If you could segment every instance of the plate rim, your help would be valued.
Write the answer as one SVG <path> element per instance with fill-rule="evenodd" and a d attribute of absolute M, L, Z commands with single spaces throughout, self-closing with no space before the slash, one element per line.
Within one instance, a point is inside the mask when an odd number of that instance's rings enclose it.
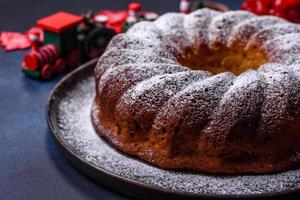
<path fill-rule="evenodd" d="M 77 165 L 82 165 L 82 167 L 90 168 L 101 175 L 105 179 L 109 178 L 113 178 L 113 182 L 120 182 L 122 186 L 124 184 L 129 184 L 133 188 L 138 187 L 139 191 L 154 194 L 151 192 L 156 192 L 158 196 L 162 195 L 167 199 L 169 195 L 179 199 L 189 198 L 196 199 L 200 198 L 209 199 L 230 199 L 243 198 L 249 199 L 262 198 L 279 197 L 287 195 L 300 193 L 300 188 L 289 189 L 276 192 L 266 192 L 255 194 L 241 194 L 237 195 L 231 194 L 216 194 L 212 193 L 210 194 L 185 192 L 173 191 L 165 189 L 152 185 L 140 182 L 124 177 L 115 174 L 86 161 L 79 156 L 69 148 L 67 144 L 62 140 L 58 133 L 59 131 L 55 126 L 53 121 L 52 116 L 55 116 L 55 110 L 50 109 L 57 99 L 52 97 L 56 96 L 55 95 L 68 81 L 70 79 L 78 73 L 86 70 L 97 64 L 98 58 L 96 58 L 80 66 L 68 74 L 64 77 L 57 83 L 55 85 L 51 91 L 48 96 L 45 110 L 46 118 L 49 130 L 50 133 L 55 140 L 58 145 L 61 152 L 64 156 L 73 166 L 90 179 L 102 185 L 120 193 L 134 197 L 143 198 L 143 196 L 137 195 L 139 196 L 133 195 L 131 191 L 126 192 L 124 189 L 117 189 L 112 187 L 111 184 L 105 184 L 100 182 L 95 178 L 91 177 L 87 171 Z"/>

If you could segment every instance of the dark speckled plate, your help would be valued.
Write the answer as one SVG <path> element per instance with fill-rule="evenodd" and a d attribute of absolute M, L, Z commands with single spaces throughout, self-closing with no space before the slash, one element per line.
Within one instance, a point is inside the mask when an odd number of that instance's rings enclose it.
<path fill-rule="evenodd" d="M 168 171 L 151 166 L 137 159 L 125 155 L 115 150 L 98 136 L 94 130 L 92 125 L 90 116 L 92 103 L 95 93 L 94 87 L 93 71 L 96 61 L 94 60 L 82 66 L 61 80 L 53 90 L 49 97 L 47 112 L 48 123 L 53 135 L 66 158 L 77 168 L 92 179 L 108 187 L 131 196 L 143 199 L 188 199 L 221 198 L 271 198 L 275 196 L 283 198 L 297 198 L 300 194 L 300 169 L 296 169 L 272 175 L 254 175 L 232 176 L 218 176 L 180 171 Z"/>

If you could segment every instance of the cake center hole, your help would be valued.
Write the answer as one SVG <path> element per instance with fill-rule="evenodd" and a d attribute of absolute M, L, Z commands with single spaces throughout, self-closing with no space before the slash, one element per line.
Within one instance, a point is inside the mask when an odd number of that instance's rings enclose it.
<path fill-rule="evenodd" d="M 181 64 L 186 66 L 194 70 L 202 70 L 209 71 L 214 74 L 217 74 L 223 72 L 229 71 L 237 75 L 238 75 L 250 69 L 257 69 L 261 65 L 267 62 L 267 57 L 265 53 L 258 48 L 253 48 L 248 50 L 244 50 L 244 47 L 232 47 L 234 48 L 221 47 L 216 50 L 213 50 L 207 47 L 200 47 L 197 52 L 191 49 L 186 49 L 184 54 L 179 61 Z"/>

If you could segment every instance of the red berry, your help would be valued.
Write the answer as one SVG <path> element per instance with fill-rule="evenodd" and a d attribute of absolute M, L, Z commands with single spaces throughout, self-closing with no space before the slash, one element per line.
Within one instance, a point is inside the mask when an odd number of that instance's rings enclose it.
<path fill-rule="evenodd" d="M 256 6 L 256 1 L 254 0 L 246 0 L 243 5 L 243 6 L 246 10 L 255 8 Z"/>
<path fill-rule="evenodd" d="M 289 20 L 295 22 L 299 22 L 300 20 L 300 0 L 245 0 L 241 6 L 241 9 L 247 10 L 251 12 L 255 13 L 259 15 L 269 15 L 267 14 L 278 16 Z"/>
<path fill-rule="evenodd" d="M 284 13 L 286 9 L 286 7 L 283 0 L 276 0 L 274 6 L 274 10 L 277 16 L 282 16 L 283 18 L 284 14 Z"/>
<path fill-rule="evenodd" d="M 292 6 L 296 6 L 300 4 L 300 1 L 298 0 L 285 0 L 286 4 L 287 5 Z"/>
<path fill-rule="evenodd" d="M 268 10 L 271 10 L 274 6 L 274 0 L 264 0 L 266 6 Z"/>
<path fill-rule="evenodd" d="M 283 6 L 284 2 L 283 0 L 275 0 L 274 6 L 277 7 Z"/>
<path fill-rule="evenodd" d="M 257 14 L 262 15 L 268 14 L 268 8 L 266 4 L 264 4 L 263 0 L 257 0 L 256 5 L 257 10 Z"/>
<path fill-rule="evenodd" d="M 242 3 L 241 8 L 243 10 L 247 10 L 248 6 L 247 1 L 246 1 Z"/>
<path fill-rule="evenodd" d="M 298 11 L 294 9 L 289 9 L 287 12 L 287 19 L 291 21 L 297 21 L 295 20 L 300 19 L 300 15 L 299 11 Z"/>

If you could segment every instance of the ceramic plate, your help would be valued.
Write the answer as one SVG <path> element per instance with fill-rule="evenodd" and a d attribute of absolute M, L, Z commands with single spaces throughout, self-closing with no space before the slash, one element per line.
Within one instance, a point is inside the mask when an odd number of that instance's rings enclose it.
<path fill-rule="evenodd" d="M 161 169 L 150 165 L 138 159 L 126 155 L 117 151 L 96 134 L 91 121 L 91 109 L 92 103 L 95 93 L 95 88 L 93 74 L 93 70 L 97 60 L 94 60 L 80 67 L 68 75 L 58 83 L 51 93 L 49 97 L 47 109 L 47 116 L 49 127 L 60 148 L 65 156 L 75 167 L 95 181 L 112 189 L 137 198 L 144 199 L 183 199 L 226 198 L 271 198 L 275 196 L 283 198 L 287 198 L 291 197 L 296 198 L 300 192 L 300 169 L 291 170 L 275 174 L 265 175 L 220 176 L 209 175 L 202 173 L 194 173 L 183 171 L 170 171 Z"/>

